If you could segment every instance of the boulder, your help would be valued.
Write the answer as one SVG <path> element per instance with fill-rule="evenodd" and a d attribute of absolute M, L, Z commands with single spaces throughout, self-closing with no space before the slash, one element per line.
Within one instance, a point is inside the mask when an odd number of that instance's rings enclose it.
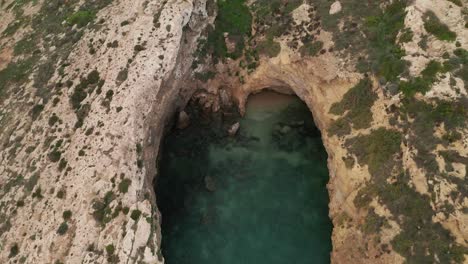
<path fill-rule="evenodd" d="M 188 114 L 184 111 L 181 111 L 179 114 L 177 122 L 177 128 L 179 129 L 183 129 L 187 128 L 190 124 L 190 118 Z"/>
<path fill-rule="evenodd" d="M 342 9 L 341 3 L 338 1 L 336 1 L 331 5 L 330 9 L 329 14 L 332 15 L 340 12 Z"/>
<path fill-rule="evenodd" d="M 291 127 L 286 125 L 287 126 L 282 127 L 280 131 L 282 134 L 286 134 L 290 132 L 292 130 Z"/>
<path fill-rule="evenodd" d="M 204 180 L 205 180 L 205 186 L 208 191 L 213 192 L 216 190 L 216 185 L 215 181 L 212 177 L 208 176 L 206 176 Z"/>
<path fill-rule="evenodd" d="M 229 136 L 233 137 L 234 136 L 236 135 L 240 128 L 240 123 L 238 122 L 234 124 L 229 128 L 228 132 Z"/>

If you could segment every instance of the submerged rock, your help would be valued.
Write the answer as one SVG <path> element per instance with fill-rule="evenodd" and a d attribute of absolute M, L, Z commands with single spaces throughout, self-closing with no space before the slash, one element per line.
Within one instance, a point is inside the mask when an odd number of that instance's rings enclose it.
<path fill-rule="evenodd" d="M 177 128 L 179 129 L 183 129 L 187 128 L 190 124 L 190 118 L 188 114 L 184 111 L 181 111 L 179 114 L 177 124 Z"/>
<path fill-rule="evenodd" d="M 240 128 L 240 123 L 238 122 L 234 124 L 233 124 L 228 131 L 229 136 L 233 137 L 234 136 L 237 134 Z"/>
<path fill-rule="evenodd" d="M 297 121 L 291 122 L 290 121 L 289 126 L 294 127 L 294 128 L 304 126 L 305 123 L 302 119 L 301 121 Z"/>
<path fill-rule="evenodd" d="M 291 127 L 286 125 L 287 126 L 282 127 L 280 131 L 282 134 L 286 134 L 290 132 L 291 131 Z"/>
<path fill-rule="evenodd" d="M 208 191 L 212 192 L 216 191 L 216 183 L 214 179 L 215 178 L 209 177 L 211 176 L 206 176 L 204 180 L 205 182 L 205 186 Z"/>

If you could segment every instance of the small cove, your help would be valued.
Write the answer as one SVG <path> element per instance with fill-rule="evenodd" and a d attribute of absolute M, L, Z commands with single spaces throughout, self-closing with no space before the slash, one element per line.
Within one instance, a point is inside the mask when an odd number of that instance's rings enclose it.
<path fill-rule="evenodd" d="M 164 139 L 156 187 L 157 203 L 162 215 L 162 253 L 167 264 L 237 264 L 330 263 L 332 225 L 328 215 L 328 196 L 326 185 L 328 181 L 327 156 L 320 137 L 320 131 L 316 128 L 309 110 L 306 105 L 295 96 L 284 95 L 266 91 L 249 97 L 244 118 L 220 116 L 207 117 L 198 109 L 194 108 L 189 112 L 192 118 L 191 126 L 183 130 L 172 130 Z M 240 130 L 236 137 L 228 137 L 226 130 L 236 121 L 240 121 Z"/>

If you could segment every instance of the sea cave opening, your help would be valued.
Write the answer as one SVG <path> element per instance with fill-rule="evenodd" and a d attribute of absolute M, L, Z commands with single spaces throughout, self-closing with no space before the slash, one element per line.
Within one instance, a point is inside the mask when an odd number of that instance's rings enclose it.
<path fill-rule="evenodd" d="M 296 96 L 283 94 L 270 90 L 265 90 L 248 97 L 245 116 L 241 117 L 235 110 L 207 113 L 193 101 L 185 108 L 190 118 L 190 125 L 183 129 L 175 127 L 168 130 L 163 140 L 155 186 L 158 207 L 162 216 L 162 254 L 167 264 L 240 264 L 330 263 L 332 223 L 328 215 L 329 196 L 326 187 L 328 180 L 327 155 L 322 142 L 320 132 L 315 125 L 311 114 L 305 103 Z"/>

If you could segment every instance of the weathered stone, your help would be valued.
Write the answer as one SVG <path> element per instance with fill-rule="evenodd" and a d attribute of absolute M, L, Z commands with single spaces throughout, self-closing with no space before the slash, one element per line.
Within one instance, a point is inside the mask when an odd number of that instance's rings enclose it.
<path fill-rule="evenodd" d="M 179 129 L 183 129 L 187 128 L 190 124 L 190 118 L 188 114 L 184 111 L 181 111 L 178 116 L 177 123 L 177 128 Z"/>
<path fill-rule="evenodd" d="M 205 184 L 205 186 L 208 191 L 213 192 L 216 190 L 216 183 L 212 176 L 207 176 L 204 178 Z"/>
<path fill-rule="evenodd" d="M 335 1 L 331 6 L 329 12 L 330 15 L 332 15 L 340 12 L 342 9 L 341 3 L 339 1 Z"/>
<path fill-rule="evenodd" d="M 234 136 L 237 134 L 240 128 L 240 123 L 238 122 L 234 124 L 229 128 L 228 132 L 229 136 L 233 137 Z"/>
<path fill-rule="evenodd" d="M 230 93 L 225 89 L 221 89 L 219 92 L 220 102 L 221 100 L 221 106 L 224 108 L 228 108 L 232 107 L 232 102 Z"/>
<path fill-rule="evenodd" d="M 289 126 L 283 126 L 280 131 L 282 134 L 286 134 L 290 132 L 291 131 L 291 127 Z"/>

